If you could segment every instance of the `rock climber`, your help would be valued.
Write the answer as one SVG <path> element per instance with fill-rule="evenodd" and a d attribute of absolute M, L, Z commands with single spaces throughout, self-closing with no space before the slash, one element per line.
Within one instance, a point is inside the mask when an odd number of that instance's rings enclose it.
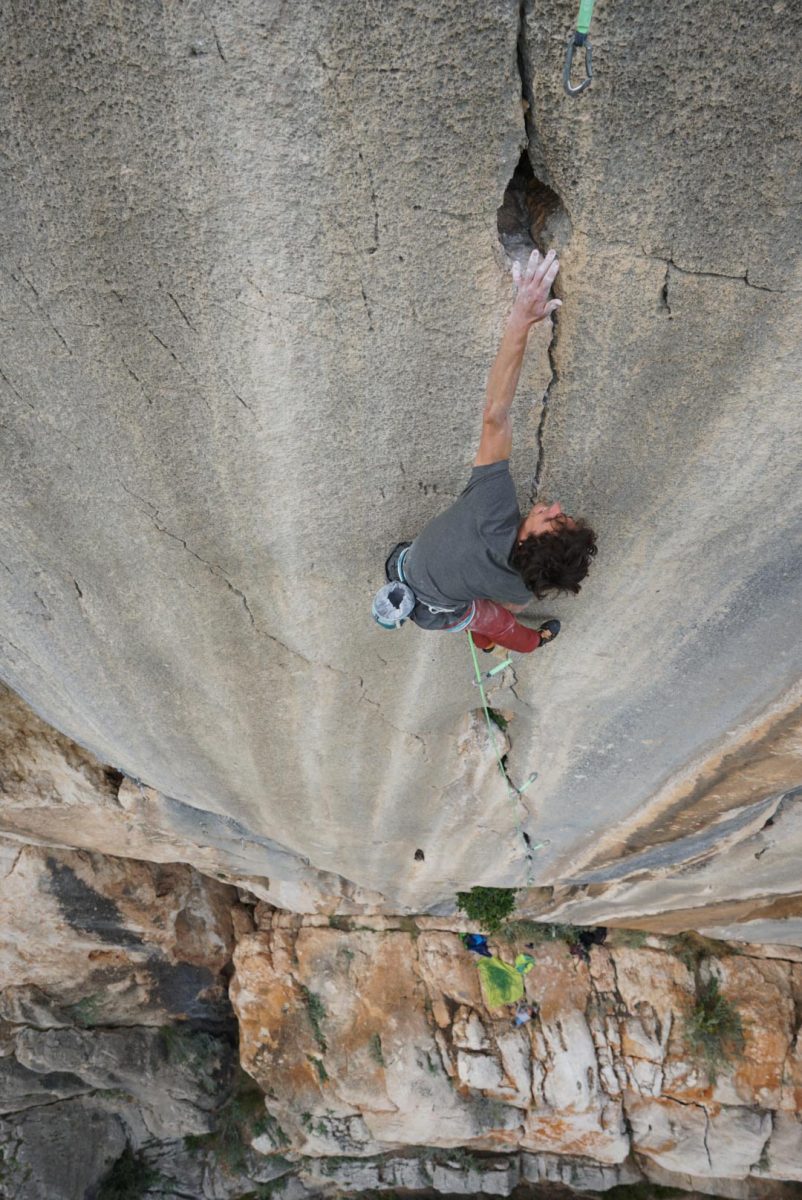
<path fill-rule="evenodd" d="M 516 263 L 513 268 L 516 295 L 497 356 L 489 374 L 480 443 L 469 482 L 455 503 L 425 526 L 414 542 L 396 545 L 386 563 L 387 581 L 400 581 L 413 590 L 411 620 L 424 629 L 457 632 L 470 629 L 476 645 L 487 652 L 498 645 L 514 651 L 531 652 L 556 637 L 561 624 L 553 618 L 532 629 L 514 617 L 533 599 L 564 592 L 578 593 L 596 550 L 596 536 L 583 520 L 565 515 L 559 503 L 538 502 L 522 518 L 509 468 L 512 437 L 510 413 L 531 328 L 550 318 L 562 301 L 548 298 L 560 264 L 553 249 L 543 257 L 534 249 L 523 269 Z"/>

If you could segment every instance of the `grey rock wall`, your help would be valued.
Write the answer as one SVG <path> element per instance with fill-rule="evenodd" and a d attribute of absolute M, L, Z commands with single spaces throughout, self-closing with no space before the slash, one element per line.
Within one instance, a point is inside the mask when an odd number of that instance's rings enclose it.
<path fill-rule="evenodd" d="M 797 57 L 785 6 L 604 4 L 594 18 L 597 82 L 579 101 L 560 92 L 561 59 L 574 4 L 234 5 L 27 7 L 8 14 L 2 71 L 3 229 L 0 239 L 0 389 L 3 485 L 0 515 L 0 676 L 51 724 L 163 798 L 164 830 L 185 817 L 200 845 L 232 829 L 248 848 L 247 875 L 273 878 L 281 860 L 298 908 L 314 908 L 316 884 L 420 912 L 474 883 L 555 885 L 581 866 L 734 728 L 756 721 L 798 677 L 799 330 Z M 522 814 L 538 852 L 527 863 L 491 750 L 472 717 L 477 701 L 464 639 L 375 629 L 367 615 L 387 546 L 415 531 L 461 490 L 474 451 L 485 378 L 511 292 L 495 214 L 526 145 L 536 175 L 560 201 L 544 232 L 563 248 L 559 328 L 535 338 L 519 396 L 514 465 L 523 500 L 533 485 L 594 520 L 602 551 L 581 597 L 548 605 L 565 623 L 560 642 L 504 678 L 493 702 L 510 714 L 512 776 L 539 773 Z"/>

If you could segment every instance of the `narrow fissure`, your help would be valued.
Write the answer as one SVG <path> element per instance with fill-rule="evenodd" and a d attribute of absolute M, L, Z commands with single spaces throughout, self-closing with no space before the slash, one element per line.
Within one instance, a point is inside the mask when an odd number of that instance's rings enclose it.
<path fill-rule="evenodd" d="M 539 136 L 534 119 L 533 71 L 529 57 L 526 36 L 527 0 L 521 0 L 517 56 L 527 141 L 506 190 L 497 215 L 498 237 L 507 259 L 523 265 L 535 247 L 543 254 L 551 247 L 561 251 L 570 238 L 570 219 L 559 196 L 544 178 L 547 174 Z M 549 344 L 550 379 L 543 396 L 536 435 L 537 457 L 529 493 L 529 502 L 534 503 L 538 496 L 543 476 L 545 453 L 544 440 L 545 426 L 551 392 L 557 380 L 556 343 L 558 328 L 555 313 L 552 337 Z M 560 298 L 559 276 L 554 286 L 554 294 Z M 537 174 L 533 162 L 538 164 Z"/>
<path fill-rule="evenodd" d="M 535 175 L 529 155 L 528 148 L 524 148 L 497 213 L 498 237 L 505 254 L 511 262 L 525 263 L 534 248 L 544 253 L 553 245 L 559 249 L 567 240 L 570 223 L 559 196 L 545 183 Z M 544 431 L 550 396 L 557 379 L 556 353 L 557 317 L 555 313 L 552 336 L 548 348 L 550 368 L 550 379 L 543 396 L 536 437 L 537 457 L 529 495 L 530 503 L 534 503 L 539 493 L 544 467 Z M 560 297 L 559 275 L 553 290 L 556 297 Z"/>

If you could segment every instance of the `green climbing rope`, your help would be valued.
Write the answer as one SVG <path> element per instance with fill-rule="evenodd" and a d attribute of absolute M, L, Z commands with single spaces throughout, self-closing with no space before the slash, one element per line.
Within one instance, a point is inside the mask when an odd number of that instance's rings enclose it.
<path fill-rule="evenodd" d="M 467 630 L 477 685 L 479 689 L 487 727 L 500 771 L 507 785 L 508 793 L 514 805 L 515 831 L 523 841 L 528 865 L 527 886 L 532 886 L 532 855 L 534 851 L 543 848 L 546 842 L 533 843 L 524 829 L 518 810 L 517 803 L 527 789 L 538 776 L 533 773 L 519 789 L 512 781 L 499 751 L 494 723 L 491 717 L 484 686 L 484 678 L 494 676 L 512 661 L 508 659 L 483 675 L 481 671 L 474 641 L 471 632 Z"/>

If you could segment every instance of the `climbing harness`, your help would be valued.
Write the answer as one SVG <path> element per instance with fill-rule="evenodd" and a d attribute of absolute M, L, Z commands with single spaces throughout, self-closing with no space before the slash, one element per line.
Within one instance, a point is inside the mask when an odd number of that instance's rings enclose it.
<path fill-rule="evenodd" d="M 404 573 L 403 563 L 412 543 L 403 541 L 394 547 L 385 563 L 385 574 L 388 582 L 375 595 L 372 604 L 373 619 L 384 629 L 400 628 L 418 604 L 433 614 L 462 614 L 466 606 L 451 607 L 433 606 L 418 598 L 409 584 Z M 475 615 L 476 606 L 474 601 L 467 606 L 467 611 L 452 624 L 442 628 L 451 634 L 461 632 L 468 628 Z"/>
<path fill-rule="evenodd" d="M 566 93 L 570 96 L 578 96 L 591 86 L 593 76 L 592 69 L 592 49 L 589 37 L 589 32 L 595 0 L 580 0 L 580 4 L 575 31 L 571 35 L 568 42 L 563 73 L 563 83 Z M 585 64 L 586 78 L 576 86 L 571 83 L 571 73 L 575 49 L 584 46 L 585 52 Z"/>
<path fill-rule="evenodd" d="M 518 802 L 523 809 L 521 798 L 525 792 L 537 778 L 537 773 L 532 773 L 520 787 L 516 786 L 511 779 L 499 750 L 485 691 L 485 680 L 490 679 L 512 663 L 509 657 L 492 669 L 486 672 L 481 671 L 474 641 L 471 632 L 467 630 L 475 674 L 474 686 L 479 688 L 486 722 L 490 738 L 496 757 L 499 769 L 507 785 L 509 795 L 515 809 L 515 830 L 524 843 L 527 862 L 529 866 L 527 877 L 527 886 L 532 886 L 532 853 L 543 848 L 549 843 L 545 842 L 532 843 L 530 836 L 524 829 L 518 809 Z"/>

